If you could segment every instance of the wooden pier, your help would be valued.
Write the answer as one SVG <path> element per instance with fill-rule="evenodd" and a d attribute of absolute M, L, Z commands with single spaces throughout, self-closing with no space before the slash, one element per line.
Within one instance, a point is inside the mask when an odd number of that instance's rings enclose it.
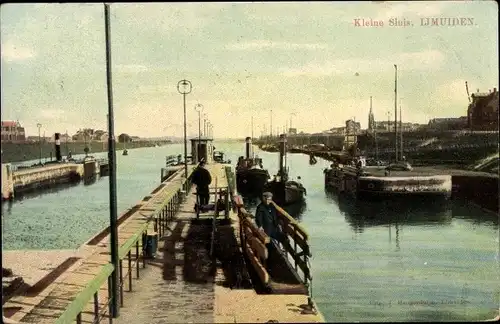
<path fill-rule="evenodd" d="M 249 273 L 240 240 L 241 207 L 227 208 L 219 214 L 201 214 L 197 221 L 194 206 L 196 197 L 188 179 L 183 178 L 184 169 L 180 169 L 119 218 L 118 225 L 120 267 L 118 271 L 120 287 L 119 302 L 121 307 L 119 317 L 111 320 L 121 323 L 172 323 L 193 322 L 216 323 L 239 322 L 325 322 L 319 311 L 312 312 L 304 311 L 312 303 L 305 291 L 289 294 L 273 293 L 262 294 L 254 288 L 262 280 Z M 4 313 L 13 321 L 20 323 L 88 323 L 109 320 L 109 311 L 108 284 L 114 269 L 110 262 L 108 229 L 104 229 L 77 250 L 64 271 L 54 271 L 46 275 L 41 284 L 36 283 L 12 297 L 3 305 Z M 221 191 L 231 189 L 226 172 L 227 165 L 214 163 L 206 165 L 213 177 L 211 188 L 218 199 Z M 149 259 L 143 246 L 144 239 L 158 237 L 158 249 L 155 258 Z M 189 175 L 195 166 L 189 165 Z"/>

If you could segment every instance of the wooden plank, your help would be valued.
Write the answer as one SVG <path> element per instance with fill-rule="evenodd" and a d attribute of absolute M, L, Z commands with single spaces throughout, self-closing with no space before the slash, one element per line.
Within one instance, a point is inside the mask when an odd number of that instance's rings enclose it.
<path fill-rule="evenodd" d="M 244 226 L 249 227 L 252 231 L 253 236 L 255 236 L 265 244 L 271 243 L 270 242 L 270 238 L 262 229 L 262 231 L 258 229 L 254 223 L 248 218 L 245 218 L 242 223 L 243 223 Z"/>
<path fill-rule="evenodd" d="M 245 244 L 245 250 L 250 261 L 251 261 L 252 265 L 256 272 L 262 282 L 263 283 L 267 285 L 269 281 L 269 275 L 265 268 L 264 267 L 253 253 L 251 248 L 249 244 Z"/>
<path fill-rule="evenodd" d="M 289 253 L 292 257 L 297 265 L 302 271 L 305 277 L 309 279 L 310 280 L 312 280 L 310 273 L 310 270 L 304 260 L 300 258 L 288 241 L 281 241 L 281 242 L 283 246 Z"/>
<path fill-rule="evenodd" d="M 307 241 L 302 237 L 301 233 L 297 231 L 295 227 L 291 224 L 290 223 L 283 227 L 284 232 L 290 236 L 297 244 L 301 249 L 301 250 L 305 252 L 307 256 L 311 256 L 310 249 Z"/>
<path fill-rule="evenodd" d="M 293 224 L 304 238 L 304 239 L 308 240 L 309 237 L 307 233 L 303 227 L 284 210 L 274 202 L 270 202 L 274 205 L 278 212 L 278 217 L 282 218 L 283 220 L 292 224 Z"/>
<path fill-rule="evenodd" d="M 100 288 L 108 278 L 114 270 L 114 266 L 110 263 L 102 267 L 99 273 L 87 286 L 84 290 L 79 293 L 71 303 L 65 310 L 57 320 L 55 324 L 61 324 L 72 323 L 80 312 L 84 309 L 91 299 L 96 291 L 100 290 Z"/>
<path fill-rule="evenodd" d="M 253 232 L 248 226 L 244 226 L 243 231 L 245 235 L 245 239 L 250 240 L 253 236 L 254 238 Z"/>
<path fill-rule="evenodd" d="M 267 260 L 268 256 L 268 252 L 267 248 L 264 243 L 254 236 L 249 239 L 250 245 L 255 255 L 261 259 L 259 260 Z"/>

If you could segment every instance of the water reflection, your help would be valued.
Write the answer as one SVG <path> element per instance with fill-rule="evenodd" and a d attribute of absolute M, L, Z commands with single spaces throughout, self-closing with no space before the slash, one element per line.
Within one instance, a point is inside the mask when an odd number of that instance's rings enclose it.
<path fill-rule="evenodd" d="M 451 201 L 447 200 L 436 201 L 429 198 L 415 199 L 398 199 L 375 201 L 362 201 L 348 196 L 331 193 L 327 191 L 326 194 L 328 198 L 336 203 L 346 220 L 355 232 L 363 232 L 364 228 L 368 227 L 390 225 L 449 225 L 452 220 L 452 216 Z"/>
<path fill-rule="evenodd" d="M 27 199 L 39 197 L 49 194 L 54 193 L 60 192 L 77 186 L 81 184 L 78 182 L 71 182 L 69 183 L 65 183 L 56 185 L 46 188 L 38 190 L 32 191 L 27 191 L 23 193 L 17 193 L 14 199 L 14 205 L 16 202 L 20 202 Z"/>
<path fill-rule="evenodd" d="M 299 221 L 301 220 L 303 215 L 306 210 L 307 204 L 305 200 L 303 200 L 291 205 L 288 205 L 282 208 L 287 212 L 287 213 L 295 219 Z"/>

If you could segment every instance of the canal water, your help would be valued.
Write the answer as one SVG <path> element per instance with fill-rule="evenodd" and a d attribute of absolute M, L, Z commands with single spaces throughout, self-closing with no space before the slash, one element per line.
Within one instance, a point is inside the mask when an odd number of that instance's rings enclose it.
<path fill-rule="evenodd" d="M 313 298 L 327 321 L 343 322 L 370 321 L 470 321 L 493 318 L 498 312 L 500 288 L 498 251 L 499 245 L 498 216 L 485 213 L 477 208 L 456 202 L 434 204 L 430 201 L 422 201 L 409 206 L 398 203 L 379 203 L 361 204 L 324 192 L 323 171 L 330 162 L 319 160 L 315 166 L 309 166 L 309 158 L 303 155 L 289 154 L 287 160 L 292 178 L 300 177 L 307 190 L 306 205 L 297 208 L 301 214 L 296 216 L 310 233 L 313 257 L 311 261 L 313 272 Z M 81 184 L 42 194 L 2 206 L 3 250 L 38 249 L 75 249 L 108 224 L 108 178 L 104 177 L 90 186 Z M 160 168 L 164 166 L 165 155 L 182 153 L 182 144 L 161 147 L 132 149 L 126 157 L 117 152 L 117 166 L 118 210 L 123 211 L 132 206 L 159 185 Z M 224 151 L 234 165 L 240 155 L 244 155 L 244 143 L 215 143 L 216 149 Z M 271 173 L 277 173 L 278 154 L 255 150 Z"/>

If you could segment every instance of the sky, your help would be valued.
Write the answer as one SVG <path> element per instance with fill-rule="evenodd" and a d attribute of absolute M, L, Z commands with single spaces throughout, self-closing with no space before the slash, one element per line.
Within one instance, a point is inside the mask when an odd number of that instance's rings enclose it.
<path fill-rule="evenodd" d="M 110 7 L 113 104 L 115 117 L 115 132 L 147 137 L 183 135 L 183 96 L 177 92 L 177 83 L 184 78 L 192 82 L 192 91 L 186 97 L 188 131 L 191 136 L 198 134 L 198 114 L 194 105 L 203 104 L 203 112 L 213 125 L 215 138 L 244 138 L 253 132 L 255 136 L 269 133 L 272 115 L 273 134 L 291 124 L 300 131 L 315 132 L 345 125 L 345 120 L 353 118 L 367 128 L 371 95 L 375 120 L 387 120 L 387 112 L 394 112 L 395 63 L 398 65 L 398 105 L 406 122 L 426 123 L 431 118 L 465 116 L 468 103 L 464 81 L 468 81 L 470 92 L 485 92 L 498 86 L 498 7 L 495 1 L 429 1 L 401 2 L 376 1 L 370 2 L 182 3 L 112 3 Z M 41 123 L 43 133 L 74 132 L 83 127 L 107 129 L 107 101 L 104 5 L 93 4 L 2 4 L 1 9 L 1 120 L 19 120 L 29 136 L 38 134 L 36 123 Z M 473 26 L 421 26 L 421 18 L 471 18 Z M 385 26 L 377 27 L 356 26 L 355 19 L 382 21 Z M 414 24 L 403 27 L 388 25 L 393 18 Z"/>

